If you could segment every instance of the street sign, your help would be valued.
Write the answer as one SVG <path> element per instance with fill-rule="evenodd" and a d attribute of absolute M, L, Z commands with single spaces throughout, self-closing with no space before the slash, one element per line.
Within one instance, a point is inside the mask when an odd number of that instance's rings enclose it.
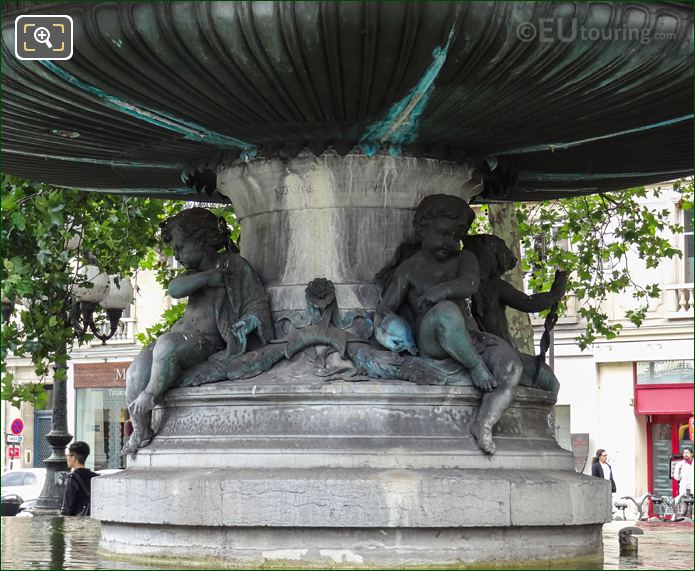
<path fill-rule="evenodd" d="M 23 435 L 7 434 L 6 437 L 6 443 L 11 444 L 19 444 L 23 443 Z"/>
<path fill-rule="evenodd" d="M 21 450 L 19 446 L 12 445 L 7 448 L 8 457 L 11 459 L 20 458 L 21 454 Z"/>
<path fill-rule="evenodd" d="M 19 418 L 17 418 L 12 421 L 11 426 L 11 430 L 12 434 L 17 435 L 21 434 L 22 433 L 24 428 L 24 424 L 22 420 Z"/>

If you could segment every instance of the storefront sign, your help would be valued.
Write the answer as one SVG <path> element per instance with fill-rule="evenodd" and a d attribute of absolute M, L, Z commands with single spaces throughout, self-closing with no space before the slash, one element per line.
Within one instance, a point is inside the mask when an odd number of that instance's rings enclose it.
<path fill-rule="evenodd" d="M 125 388 L 125 383 L 126 371 L 131 362 L 113 362 L 111 363 L 85 363 L 75 364 L 74 369 L 74 383 L 75 389 L 90 388 Z"/>

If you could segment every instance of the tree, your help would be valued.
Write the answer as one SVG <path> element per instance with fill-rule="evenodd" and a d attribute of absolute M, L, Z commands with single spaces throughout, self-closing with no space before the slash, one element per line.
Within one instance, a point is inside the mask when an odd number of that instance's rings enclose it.
<path fill-rule="evenodd" d="M 661 292 L 658 284 L 643 284 L 635 281 L 630 265 L 630 252 L 642 260 L 647 268 L 655 268 L 662 260 L 682 255 L 680 250 L 673 245 L 667 234 L 682 234 L 683 227 L 670 221 L 669 210 L 653 210 L 642 201 L 648 196 L 643 186 L 623 191 L 533 203 L 519 203 L 512 206 L 492 204 L 487 209 L 491 231 L 511 243 L 516 243 L 516 234 L 521 246 L 521 269 L 529 275 L 529 288 L 534 291 L 546 291 L 552 282 L 555 269 L 565 269 L 569 272 L 568 288 L 581 302 L 579 316 L 584 320 L 585 328 L 576 340 L 583 350 L 599 337 L 614 339 L 623 327 L 621 323 L 610 323 L 602 306 L 609 294 L 630 290 L 637 303 L 636 307 L 626 312 L 626 318 L 638 328 L 644 321 L 650 299 L 658 298 Z M 693 209 L 693 183 L 691 179 L 675 183 L 674 190 L 681 195 L 680 205 L 681 209 Z M 519 344 L 528 343 L 528 334 L 523 333 L 528 316 L 518 315 L 510 319 L 512 331 L 522 332 L 515 337 Z M 516 286 L 521 287 L 520 276 L 516 276 Z M 655 190 L 652 194 L 659 196 L 661 191 Z"/>
<path fill-rule="evenodd" d="M 75 286 L 87 283 L 77 270 L 90 259 L 94 261 L 104 273 L 130 277 L 144 260 L 152 259 L 157 241 L 155 229 L 164 218 L 181 208 L 182 204 L 159 200 L 131 198 L 59 188 L 2 174 L 2 244 L 3 248 L 2 297 L 14 305 L 16 317 L 3 325 L 1 354 L 2 362 L 1 397 L 16 406 L 23 400 L 40 406 L 46 398 L 42 383 L 16 385 L 5 363 L 9 352 L 18 357 L 30 356 L 39 377 L 44 377 L 55 362 L 57 380 L 64 380 L 68 351 L 75 341 L 81 342 L 70 322 L 73 300 L 71 292 Z M 75 251 L 68 250 L 68 243 L 80 236 L 80 247 Z"/>

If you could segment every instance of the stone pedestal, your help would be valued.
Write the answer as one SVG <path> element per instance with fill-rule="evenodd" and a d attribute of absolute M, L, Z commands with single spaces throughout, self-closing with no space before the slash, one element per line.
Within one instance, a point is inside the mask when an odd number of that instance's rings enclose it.
<path fill-rule="evenodd" d="M 226 564 L 247 568 L 288 566 L 292 568 L 461 566 L 474 563 L 510 565 L 529 561 L 592 557 L 601 553 L 601 524 L 610 519 L 610 489 L 606 481 L 575 474 L 573 454 L 558 447 L 548 418 L 554 403 L 546 392 L 520 387 L 516 401 L 495 427 L 496 454 L 490 457 L 479 450 L 469 431 L 481 399 L 474 386 L 424 386 L 401 381 L 374 381 L 342 376 L 317 377 L 311 349 L 249 381 L 170 390 L 157 412 L 160 424 L 153 442 L 130 459 L 126 472 L 94 480 L 92 515 L 102 521 L 101 549 L 121 555 L 225 560 Z M 379 299 L 373 276 L 391 261 L 398 246 L 412 237 L 412 219 L 416 205 L 428 194 L 453 194 L 468 200 L 482 190 L 482 183 L 469 166 L 428 159 L 350 154 L 342 156 L 330 150 L 319 157 L 306 153 L 289 160 L 271 159 L 218 168 L 218 190 L 231 198 L 241 225 L 241 251 L 268 288 L 276 327 L 286 316 L 290 322 L 306 308 L 305 288 L 313 278 L 327 278 L 335 283 L 337 306 L 347 316 L 369 317 Z"/>
<path fill-rule="evenodd" d="M 574 457 L 555 443 L 547 419 L 553 403 L 543 391 L 521 387 L 516 401 L 496 427 L 497 454 L 489 458 L 478 449 L 468 430 L 478 404 L 479 392 L 473 387 L 420 386 L 405 382 L 380 382 L 266 383 L 262 379 L 170 391 L 162 409 L 158 436 L 149 447 L 141 450 L 124 473 L 94 480 L 93 517 L 102 520 L 101 548 L 121 555 L 221 559 L 240 567 L 289 566 L 293 568 L 434 566 L 479 563 L 513 564 L 523 561 L 591 557 L 601 553 L 601 524 L 610 519 L 610 489 L 605 481 L 574 473 Z"/>

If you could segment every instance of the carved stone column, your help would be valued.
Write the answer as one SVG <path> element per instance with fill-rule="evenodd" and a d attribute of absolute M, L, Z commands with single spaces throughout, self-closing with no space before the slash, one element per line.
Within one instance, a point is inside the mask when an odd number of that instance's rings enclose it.
<path fill-rule="evenodd" d="M 459 196 L 468 200 L 483 190 L 482 182 L 470 166 L 437 160 L 383 155 L 368 157 L 360 153 L 351 153 L 345 156 L 329 151 L 318 157 L 305 151 L 293 159 L 274 159 L 218 168 L 218 192 L 230 198 L 241 226 L 241 253 L 260 276 L 270 295 L 271 309 L 276 317 L 283 312 L 305 309 L 304 289 L 313 278 L 324 277 L 333 281 L 341 309 L 374 310 L 379 295 L 373 282 L 375 274 L 391 260 L 398 246 L 406 239 L 412 239 L 412 219 L 416 205 L 427 195 L 440 193 Z"/>

